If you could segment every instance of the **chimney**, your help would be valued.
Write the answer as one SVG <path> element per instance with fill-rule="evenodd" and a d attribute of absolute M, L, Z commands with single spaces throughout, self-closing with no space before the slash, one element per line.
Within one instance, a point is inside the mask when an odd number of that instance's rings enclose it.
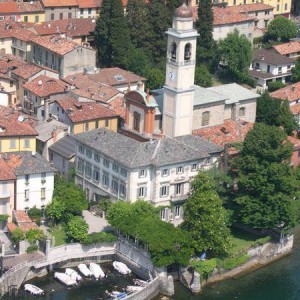
<path fill-rule="evenodd" d="M 44 102 L 44 120 L 47 120 L 49 117 L 49 99 L 45 99 Z"/>

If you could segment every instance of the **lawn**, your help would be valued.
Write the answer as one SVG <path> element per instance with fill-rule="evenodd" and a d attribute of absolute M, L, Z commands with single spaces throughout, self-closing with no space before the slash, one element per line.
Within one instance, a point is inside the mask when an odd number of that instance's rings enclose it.
<path fill-rule="evenodd" d="M 64 244 L 66 239 L 66 234 L 65 230 L 63 226 L 55 226 L 49 230 L 52 235 L 55 239 L 55 245 L 53 246 L 58 246 Z"/>

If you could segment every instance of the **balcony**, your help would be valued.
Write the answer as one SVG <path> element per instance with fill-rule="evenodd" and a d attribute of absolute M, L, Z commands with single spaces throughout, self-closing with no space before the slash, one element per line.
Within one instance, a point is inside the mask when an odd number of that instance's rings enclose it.
<path fill-rule="evenodd" d="M 9 191 L 5 191 L 7 192 L 0 192 L 0 201 L 2 199 L 6 199 L 10 197 L 11 197 L 11 192 Z"/>

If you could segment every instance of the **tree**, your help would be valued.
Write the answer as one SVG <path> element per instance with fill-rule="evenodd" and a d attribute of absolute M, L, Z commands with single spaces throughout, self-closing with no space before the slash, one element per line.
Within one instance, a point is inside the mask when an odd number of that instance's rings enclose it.
<path fill-rule="evenodd" d="M 84 219 L 83 219 L 79 216 L 73 216 L 75 217 L 71 218 L 67 225 L 68 230 L 68 234 L 70 238 L 80 242 L 84 241 L 87 237 L 88 233 L 88 225 L 85 221 Z"/>
<path fill-rule="evenodd" d="M 207 66 L 201 65 L 200 66 L 196 66 L 195 71 L 195 84 L 204 87 L 211 87 L 213 82 L 212 81 L 212 75 L 211 75 L 206 67 Z"/>
<path fill-rule="evenodd" d="M 146 86 L 148 88 L 151 90 L 155 89 L 162 88 L 165 80 L 165 74 L 158 68 L 150 68 L 150 67 L 146 69 L 145 75 L 147 79 Z"/>
<path fill-rule="evenodd" d="M 227 64 L 227 69 L 229 73 L 233 80 L 240 82 L 246 82 L 249 76 L 248 73 L 248 69 L 252 60 L 252 47 L 251 43 L 246 36 L 239 34 L 238 30 L 234 30 L 234 32 L 228 34 L 227 37 L 219 42 L 219 47 L 223 63 Z"/>
<path fill-rule="evenodd" d="M 39 241 L 43 239 L 44 235 L 42 230 L 40 229 L 33 228 L 29 229 L 26 233 L 26 238 L 29 242 L 31 244 L 36 243 L 34 242 Z"/>
<path fill-rule="evenodd" d="M 286 18 L 282 16 L 279 16 L 273 19 L 269 24 L 267 28 L 267 36 L 269 39 L 277 41 L 277 40 L 282 41 L 288 41 L 292 38 L 296 37 L 297 33 L 297 27 L 295 23 L 287 18 Z"/>
<path fill-rule="evenodd" d="M 299 82 L 300 80 L 300 56 L 297 60 L 294 68 L 292 68 L 292 78 L 293 82 Z"/>
<path fill-rule="evenodd" d="M 214 185 L 208 176 L 204 173 L 200 172 L 194 179 L 192 183 L 192 193 L 186 201 L 184 222 L 182 224 L 183 229 L 191 233 L 193 241 L 193 246 L 199 254 L 204 251 L 212 251 L 213 253 L 222 254 L 226 253 L 230 245 L 229 237 L 230 233 L 229 229 L 225 226 L 225 211 L 222 205 L 222 201 L 214 189 Z"/>
<path fill-rule="evenodd" d="M 16 229 L 12 231 L 11 237 L 13 242 L 16 244 L 20 241 L 23 240 L 25 240 L 26 237 L 24 231 L 19 227 L 16 228 Z"/>
<path fill-rule="evenodd" d="M 235 159 L 232 165 L 232 171 L 236 173 L 237 190 L 237 194 L 234 200 L 238 220 L 244 225 L 259 229 L 277 229 L 279 230 L 288 229 L 296 225 L 297 218 L 296 213 L 293 209 L 293 204 L 299 184 L 294 171 L 289 165 L 293 149 L 292 144 L 286 141 L 286 135 L 284 131 L 279 128 L 261 123 L 254 124 L 253 130 L 248 133 L 241 151 L 239 157 Z"/>
<path fill-rule="evenodd" d="M 46 208 L 46 216 L 51 219 L 56 223 L 57 223 L 63 218 L 66 208 L 65 204 L 57 198 L 55 196 L 52 201 Z"/>
<path fill-rule="evenodd" d="M 101 16 L 97 20 L 95 31 L 95 40 L 96 46 L 98 50 L 98 60 L 101 66 L 109 67 L 114 66 L 124 67 L 124 59 L 126 56 L 126 54 L 132 50 L 132 45 L 129 32 L 128 27 L 127 21 L 125 17 L 121 0 L 104 0 L 102 4 L 101 12 Z"/>
<path fill-rule="evenodd" d="M 146 70 L 149 64 L 149 60 L 147 56 L 143 51 L 142 49 L 133 49 L 132 51 L 128 52 L 124 60 L 124 64 L 126 69 L 136 74 L 141 76 L 145 76 L 146 72 L 145 70 Z"/>
<path fill-rule="evenodd" d="M 262 94 L 262 96 L 257 100 L 256 122 L 261 122 L 273 126 L 282 126 L 285 130 L 287 134 L 291 134 L 293 130 L 297 129 L 297 124 L 290 110 L 288 101 L 285 101 L 277 99 L 273 99 L 267 91 Z"/>

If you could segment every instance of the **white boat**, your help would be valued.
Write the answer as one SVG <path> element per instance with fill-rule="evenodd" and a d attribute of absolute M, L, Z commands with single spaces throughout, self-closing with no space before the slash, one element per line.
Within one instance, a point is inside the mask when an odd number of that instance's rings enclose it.
<path fill-rule="evenodd" d="M 118 271 L 120 273 L 126 275 L 126 274 L 130 274 L 131 272 L 131 271 L 127 266 L 127 265 L 121 262 L 115 261 L 114 260 L 113 265 L 114 269 Z"/>
<path fill-rule="evenodd" d="M 139 286 L 127 286 L 126 289 L 127 292 L 130 293 L 134 293 L 143 289 L 143 287 Z"/>
<path fill-rule="evenodd" d="M 68 275 L 64 273 L 59 272 L 55 272 L 54 274 L 54 278 L 58 279 L 61 282 L 67 286 L 72 286 L 77 285 L 77 284 L 76 280 L 73 279 Z"/>
<path fill-rule="evenodd" d="M 111 298 L 112 299 L 125 299 L 127 297 L 127 293 L 125 292 L 112 291 L 111 293 L 107 292 L 107 293 Z"/>
<path fill-rule="evenodd" d="M 81 276 L 74 270 L 70 268 L 66 268 L 65 273 L 66 274 L 72 278 L 73 280 L 80 281 L 82 280 L 82 276 Z"/>
<path fill-rule="evenodd" d="M 148 284 L 148 281 L 146 281 L 139 279 L 133 279 L 134 284 L 138 286 L 144 286 Z"/>
<path fill-rule="evenodd" d="M 92 272 L 94 277 L 98 280 L 100 278 L 104 278 L 105 276 L 105 274 L 102 269 L 101 266 L 95 263 L 90 263 L 89 268 L 91 272 Z"/>
<path fill-rule="evenodd" d="M 89 277 L 93 276 L 93 274 L 88 267 L 84 264 L 79 264 L 78 267 L 79 270 L 84 276 Z"/>
<path fill-rule="evenodd" d="M 25 283 L 24 288 L 25 291 L 29 291 L 31 294 L 36 295 L 42 295 L 44 292 L 45 291 L 36 286 L 31 284 L 26 284 Z"/>

